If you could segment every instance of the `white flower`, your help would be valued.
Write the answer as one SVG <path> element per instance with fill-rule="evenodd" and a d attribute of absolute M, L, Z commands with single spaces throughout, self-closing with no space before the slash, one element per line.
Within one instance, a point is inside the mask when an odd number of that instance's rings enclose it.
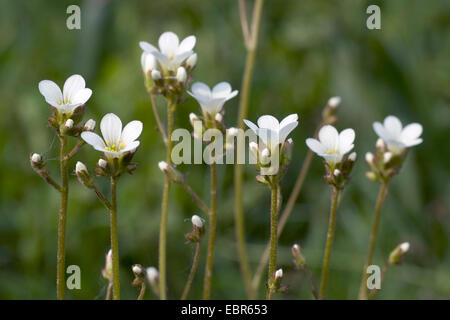
<path fill-rule="evenodd" d="M 39 154 L 35 153 L 33 153 L 31 159 L 31 160 L 33 163 L 37 163 L 41 162 L 42 158 L 43 157 Z"/>
<path fill-rule="evenodd" d="M 324 158 L 327 163 L 333 165 L 341 161 L 344 155 L 353 149 L 354 145 L 355 133 L 353 129 L 345 129 L 339 134 L 337 130 L 333 126 L 329 125 L 324 125 L 320 130 L 318 136 L 319 140 L 317 140 L 309 137 L 306 141 L 307 146 L 314 152 L 318 155 Z"/>
<path fill-rule="evenodd" d="M 159 274 L 158 270 L 154 267 L 148 267 L 146 270 L 147 277 L 150 283 L 152 283 L 156 282 L 159 276 Z"/>
<path fill-rule="evenodd" d="M 96 122 L 92 119 L 90 119 L 85 123 L 84 128 L 85 130 L 89 131 L 93 131 L 95 128 Z"/>
<path fill-rule="evenodd" d="M 298 114 L 292 114 L 284 118 L 280 123 L 274 116 L 268 115 L 264 115 L 260 117 L 257 122 L 258 126 L 248 120 L 244 120 L 245 124 L 259 137 L 268 148 L 274 148 L 279 144 L 283 144 L 285 140 L 291 131 L 297 127 L 298 123 Z"/>
<path fill-rule="evenodd" d="M 187 77 L 186 69 L 183 67 L 179 67 L 177 70 L 176 78 L 179 83 L 184 83 L 186 81 Z"/>
<path fill-rule="evenodd" d="M 197 100 L 201 107 L 204 112 L 209 114 L 214 115 L 222 110 L 224 103 L 234 97 L 238 94 L 238 90 L 233 90 L 228 82 L 221 82 L 215 85 L 212 90 L 209 87 L 209 86 L 201 82 L 197 82 L 192 85 L 191 89 L 192 93 L 188 91 L 189 94 Z"/>
<path fill-rule="evenodd" d="M 97 164 L 98 164 L 99 167 L 105 169 L 107 166 L 107 161 L 103 159 L 99 159 Z"/>
<path fill-rule="evenodd" d="M 142 121 L 131 121 L 122 129 L 122 122 L 115 114 L 109 113 L 104 116 L 101 121 L 100 127 L 103 137 L 103 139 L 95 133 L 87 131 L 81 133 L 81 136 L 84 141 L 94 147 L 96 150 L 104 152 L 107 157 L 119 158 L 123 153 L 132 152 L 139 146 L 140 142 L 135 140 L 140 136 L 143 126 Z"/>
<path fill-rule="evenodd" d="M 282 269 L 278 269 L 275 273 L 275 278 L 278 278 L 279 279 L 283 277 L 283 271 Z"/>
<path fill-rule="evenodd" d="M 422 126 L 418 123 L 414 123 L 410 124 L 403 128 L 401 122 L 397 117 L 393 116 L 389 116 L 385 118 L 383 125 L 379 122 L 373 123 L 373 128 L 379 137 L 384 140 L 387 145 L 389 150 L 396 154 L 401 153 L 404 149 L 420 144 L 423 140 L 419 138 L 422 133 Z"/>
<path fill-rule="evenodd" d="M 193 215 L 191 219 L 192 224 L 198 228 L 202 228 L 204 224 L 204 220 L 197 215 Z"/>
<path fill-rule="evenodd" d="M 49 80 L 44 80 L 40 81 L 38 86 L 40 92 L 44 97 L 47 103 L 56 108 L 64 113 L 71 113 L 78 107 L 85 104 L 92 94 L 92 90 L 88 88 L 85 88 L 85 81 L 83 77 L 79 75 L 71 75 L 65 82 L 62 93 L 58 85 L 54 82 Z"/>
<path fill-rule="evenodd" d="M 78 174 L 78 173 L 83 172 L 87 172 L 87 168 L 82 162 L 78 161 L 76 164 L 75 172 Z"/>
<path fill-rule="evenodd" d="M 195 36 L 187 36 L 180 44 L 178 36 L 172 32 L 164 32 L 159 38 L 158 45 L 159 43 L 159 50 L 154 46 L 147 42 L 143 41 L 139 43 L 141 48 L 146 52 L 152 54 L 158 60 L 164 71 L 169 70 L 176 71 L 179 66 L 189 57 L 193 54 L 193 49 L 195 45 L 196 41 Z"/>
<path fill-rule="evenodd" d="M 146 74 L 157 68 L 158 64 L 156 59 L 153 55 L 149 53 L 144 51 L 141 56 L 141 66 L 144 73 Z"/>

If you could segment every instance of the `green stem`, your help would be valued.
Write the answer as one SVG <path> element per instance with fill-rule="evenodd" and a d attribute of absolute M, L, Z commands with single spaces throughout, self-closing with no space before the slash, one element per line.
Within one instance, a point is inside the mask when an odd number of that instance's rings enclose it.
<path fill-rule="evenodd" d="M 181 298 L 181 300 L 185 300 L 187 297 L 189 292 L 195 275 L 198 265 L 200 253 L 201 244 L 200 240 L 196 243 L 196 247 L 193 260 L 192 266 L 184 289 Z"/>
<path fill-rule="evenodd" d="M 267 297 L 266 295 L 267 300 L 271 300 L 274 292 L 270 285 L 274 277 L 276 269 L 277 249 L 277 224 L 278 202 L 278 193 L 279 185 L 275 184 L 271 189 L 271 212 L 270 219 L 271 225 L 270 230 L 270 255 L 268 275 L 268 282 Z"/>
<path fill-rule="evenodd" d="M 66 228 L 66 224 L 68 200 L 68 174 L 67 161 L 65 158 L 67 147 L 67 137 L 62 135 L 60 137 L 60 160 L 61 182 L 61 204 L 59 214 L 58 226 L 57 261 L 57 300 L 64 300 L 65 282 L 65 248 Z"/>
<path fill-rule="evenodd" d="M 166 252 L 167 230 L 168 208 L 169 196 L 171 183 L 169 178 L 165 176 L 164 186 L 162 199 L 161 214 L 160 228 L 159 249 L 159 282 L 160 300 L 167 300 L 166 285 Z M 167 110 L 168 116 L 167 120 L 168 126 L 167 142 L 166 157 L 166 163 L 171 164 L 172 141 L 171 138 L 174 127 L 174 114 L 176 106 L 172 100 L 169 100 Z"/>
<path fill-rule="evenodd" d="M 388 182 L 381 182 L 380 188 L 376 204 L 375 210 L 375 214 L 371 232 L 369 245 L 368 254 L 366 262 L 364 266 L 362 279 L 360 289 L 359 295 L 359 299 L 367 299 L 367 288 L 366 284 L 368 275 L 367 274 L 367 267 L 371 265 L 375 247 L 376 237 L 378 227 L 381 213 L 381 209 L 385 199 L 387 193 L 388 187 Z"/>
<path fill-rule="evenodd" d="M 332 195 L 331 200 L 331 205 L 328 231 L 323 263 L 321 282 L 319 295 L 320 299 L 325 299 L 326 291 L 328 275 L 330 259 L 332 246 L 334 238 L 336 217 L 338 201 L 340 191 L 335 187 L 333 187 Z"/>
<path fill-rule="evenodd" d="M 139 295 L 138 296 L 137 300 L 143 300 L 144 294 L 145 294 L 146 286 L 145 281 L 142 281 Z"/>
<path fill-rule="evenodd" d="M 118 233 L 117 230 L 117 183 L 117 177 L 111 176 L 111 199 L 110 222 L 111 243 L 113 271 L 113 300 L 120 300 L 120 293 L 119 270 Z"/>
<path fill-rule="evenodd" d="M 216 164 L 212 163 L 210 166 L 211 176 L 211 189 L 210 193 L 211 201 L 211 205 L 209 221 L 209 238 L 207 254 L 207 260 L 205 270 L 204 280 L 203 297 L 204 300 L 209 300 L 211 293 L 211 282 L 213 266 L 214 253 L 215 245 L 216 223 Z"/>

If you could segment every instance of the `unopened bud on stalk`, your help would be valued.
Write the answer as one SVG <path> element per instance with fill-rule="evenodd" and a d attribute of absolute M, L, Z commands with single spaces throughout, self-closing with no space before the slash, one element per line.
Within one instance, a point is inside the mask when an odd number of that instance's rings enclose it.
<path fill-rule="evenodd" d="M 222 114 L 221 113 L 217 113 L 215 116 L 215 121 L 219 122 L 220 123 L 222 122 L 223 118 Z"/>
<path fill-rule="evenodd" d="M 357 157 L 357 156 L 356 152 L 352 152 L 348 157 L 348 161 L 349 160 L 353 162 L 355 162 Z"/>
<path fill-rule="evenodd" d="M 233 137 L 237 136 L 239 132 L 239 130 L 237 128 L 233 127 L 230 128 L 226 130 L 228 131 L 226 131 L 228 136 Z"/>
<path fill-rule="evenodd" d="M 92 188 L 94 187 L 94 183 L 93 178 L 90 173 L 89 174 L 87 167 L 81 162 L 79 161 L 76 163 L 75 172 L 79 182 L 88 188 Z"/>
<path fill-rule="evenodd" d="M 191 221 L 194 227 L 201 228 L 199 229 L 203 228 L 204 224 L 204 220 L 197 215 L 193 215 L 191 219 Z"/>
<path fill-rule="evenodd" d="M 328 106 L 332 107 L 330 108 L 335 108 L 339 107 L 339 106 L 341 103 L 341 97 L 337 96 L 333 96 L 335 97 L 331 97 L 328 101 Z"/>
<path fill-rule="evenodd" d="M 381 151 L 384 150 L 385 146 L 385 144 L 383 140 L 384 139 L 378 138 L 376 142 L 376 148 Z"/>
<path fill-rule="evenodd" d="M 251 153 L 252 153 L 256 160 L 257 159 L 258 159 L 259 148 L 257 143 L 253 142 L 250 142 L 249 145 L 249 149 Z"/>
<path fill-rule="evenodd" d="M 107 161 L 103 159 L 99 159 L 97 164 L 98 164 L 99 167 L 104 169 L 106 168 L 108 163 Z"/>
<path fill-rule="evenodd" d="M 186 65 L 189 69 L 193 69 L 196 65 L 197 61 L 197 55 L 198 54 L 194 53 L 192 55 L 188 57 L 186 61 Z"/>
<path fill-rule="evenodd" d="M 146 270 L 147 278 L 149 282 L 149 283 L 153 285 L 158 283 L 159 275 L 159 274 L 158 270 L 154 267 L 148 267 Z"/>
<path fill-rule="evenodd" d="M 138 264 L 135 264 L 132 266 L 132 270 L 135 275 L 135 276 L 139 276 L 139 277 L 143 275 L 144 274 L 144 270 L 142 266 L 143 265 Z"/>
<path fill-rule="evenodd" d="M 85 124 L 84 126 L 84 130 L 87 131 L 93 131 L 95 129 L 96 123 L 93 119 L 89 119 Z"/>
<path fill-rule="evenodd" d="M 185 83 L 187 79 L 187 75 L 186 71 L 184 67 L 179 67 L 177 70 L 176 78 L 178 82 L 183 84 Z"/>
<path fill-rule="evenodd" d="M 384 152 L 383 159 L 384 163 L 386 163 L 390 162 L 391 158 L 392 160 L 393 154 L 390 152 L 386 152 L 385 154 Z"/>
<path fill-rule="evenodd" d="M 35 170 L 40 169 L 41 169 L 45 166 L 45 162 L 43 158 L 40 154 L 36 153 L 32 153 L 30 156 L 30 161 L 31 165 Z"/>
<path fill-rule="evenodd" d="M 160 169 L 172 182 L 177 183 L 183 183 L 184 181 L 184 176 L 177 170 L 171 165 L 164 161 L 160 161 L 158 164 L 158 165 Z"/>
<path fill-rule="evenodd" d="M 73 128 L 74 122 L 72 119 L 67 119 L 69 120 L 66 120 L 65 124 L 65 128 L 69 129 Z"/>
<path fill-rule="evenodd" d="M 374 156 L 371 152 L 367 152 L 365 155 L 365 159 L 366 161 L 369 165 L 373 165 L 374 160 Z"/>
<path fill-rule="evenodd" d="M 333 173 L 333 175 L 337 177 L 337 176 L 341 175 L 341 171 L 339 169 L 335 169 Z"/>
<path fill-rule="evenodd" d="M 389 257 L 389 264 L 399 264 L 404 255 L 409 251 L 410 245 L 408 242 L 404 242 L 397 246 L 391 253 Z"/>
<path fill-rule="evenodd" d="M 275 272 L 275 278 L 277 279 L 281 279 L 283 276 L 283 271 L 281 268 L 279 269 Z"/>
<path fill-rule="evenodd" d="M 191 243 L 195 243 L 200 242 L 201 239 L 205 231 L 205 226 L 204 219 L 203 219 L 197 215 L 193 215 L 191 219 L 191 220 L 193 227 L 193 231 L 185 234 L 185 238 Z"/>
<path fill-rule="evenodd" d="M 291 250 L 294 260 L 293 260 L 295 265 L 299 268 L 303 268 L 306 263 L 306 260 L 302 252 L 300 245 L 296 244 L 294 244 L 291 249 Z"/>
<path fill-rule="evenodd" d="M 151 76 L 154 81 L 160 80 L 161 78 L 161 73 L 157 70 L 152 70 L 151 72 Z"/>
<path fill-rule="evenodd" d="M 105 258 L 105 267 L 102 271 L 102 273 L 103 277 L 111 282 L 113 278 L 112 272 L 113 267 L 112 262 L 112 250 L 109 250 Z"/>
<path fill-rule="evenodd" d="M 82 162 L 78 161 L 76 164 L 76 174 L 79 174 L 83 172 L 87 172 L 87 168 Z"/>
<path fill-rule="evenodd" d="M 151 54 L 146 52 L 142 52 L 144 53 L 141 56 L 141 64 L 143 72 L 146 74 L 151 71 L 157 68 L 157 62 L 156 58 Z"/>
<path fill-rule="evenodd" d="M 270 160 L 270 152 L 268 148 L 264 148 L 261 153 L 261 163 L 265 165 L 268 164 L 269 164 Z"/>
<path fill-rule="evenodd" d="M 42 160 L 42 156 L 40 154 L 34 153 L 33 153 L 31 157 L 31 161 L 36 164 L 40 163 Z"/>

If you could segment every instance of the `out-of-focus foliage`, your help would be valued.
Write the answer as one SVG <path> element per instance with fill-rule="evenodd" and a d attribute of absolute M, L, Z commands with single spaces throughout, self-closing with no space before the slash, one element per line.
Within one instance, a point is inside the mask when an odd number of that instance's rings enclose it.
<path fill-rule="evenodd" d="M 403 264 L 390 269 L 378 298 L 425 299 L 450 297 L 449 211 L 450 177 L 450 2 L 443 0 L 350 1 L 311 0 L 265 1 L 250 104 L 249 119 L 268 113 L 280 118 L 294 112 L 300 115 L 300 126 L 291 134 L 296 144 L 292 164 L 283 182 L 284 201 L 289 196 L 307 150 L 304 139 L 312 135 L 322 107 L 331 95 L 343 96 L 337 128 L 353 127 L 357 133 L 356 148 L 359 156 L 351 182 L 344 193 L 338 214 L 336 238 L 333 250 L 328 294 L 329 298 L 356 299 L 368 242 L 378 185 L 363 177 L 367 167 L 363 159 L 364 152 L 373 150 L 376 139 L 371 123 L 393 113 L 405 123 L 417 121 L 424 125 L 424 143 L 411 151 L 400 175 L 393 180 L 383 211 L 374 262 L 381 265 L 399 242 L 411 241 L 411 251 Z M 239 89 L 245 60 L 237 1 L 172 0 L 156 1 L 81 1 L 82 30 L 69 31 L 66 27 L 66 8 L 74 1 L 1 1 L 0 13 L 0 147 L 2 164 L 0 170 L 0 299 L 55 299 L 56 245 L 57 212 L 59 205 L 58 194 L 33 172 L 28 163 L 29 152 L 42 152 L 49 160 L 48 168 L 58 177 L 58 143 L 53 130 L 45 126 L 49 108 L 36 87 L 41 79 L 51 79 L 60 84 L 71 74 L 82 73 L 93 92 L 85 116 L 99 121 L 106 112 L 115 112 L 126 122 L 135 119 L 144 121 L 144 130 L 136 157 L 139 167 L 133 176 L 124 176 L 119 183 L 119 230 L 122 296 L 133 300 L 138 293 L 132 286 L 131 264 L 157 265 L 157 253 L 162 175 L 156 163 L 164 158 L 164 148 L 156 130 L 140 67 L 140 39 L 155 43 L 162 32 L 170 29 L 181 36 L 197 35 L 198 66 L 194 73 L 195 79 L 211 84 L 225 80 Z M 322 179 L 323 167 L 319 158 L 315 157 L 304 187 L 280 242 L 278 265 L 285 270 L 285 283 L 289 285 L 288 293 L 278 298 L 310 298 L 309 285 L 303 273 L 293 270 L 289 248 L 295 241 L 301 244 L 314 275 L 319 280 L 329 210 L 329 191 Z M 82 187 L 71 174 L 67 238 L 67 265 L 76 264 L 82 268 L 81 290 L 67 291 L 67 299 L 104 299 L 106 285 L 100 274 L 109 245 L 108 214 L 92 192 Z M 219 188 L 218 237 L 213 283 L 213 298 L 246 298 L 234 241 L 232 165 L 219 166 Z M 191 230 L 190 215 L 201 213 L 184 190 L 175 185 L 171 194 L 168 239 L 168 293 L 170 298 L 179 298 L 188 274 L 194 248 L 185 242 L 183 234 Z M 268 238 L 269 228 L 269 191 L 254 180 L 255 169 L 246 165 L 244 194 L 247 244 L 253 271 Z M 179 168 L 185 172 L 194 189 L 207 200 L 209 188 L 208 168 L 204 165 L 184 165 Z M 188 113 L 199 110 L 197 103 L 186 95 L 186 100 L 176 112 L 176 126 L 189 128 Z M 382 30 L 366 29 L 366 6 L 375 3 L 381 6 Z M 80 159 L 92 169 L 100 154 L 87 145 L 69 164 L 72 169 Z M 238 98 L 226 103 L 226 124 L 236 125 Z M 204 252 L 190 297 L 201 298 Z M 98 182 L 107 194 L 108 183 L 99 177 Z M 160 112 L 164 114 L 164 100 L 158 100 Z M 145 298 L 155 298 L 148 291 Z"/>

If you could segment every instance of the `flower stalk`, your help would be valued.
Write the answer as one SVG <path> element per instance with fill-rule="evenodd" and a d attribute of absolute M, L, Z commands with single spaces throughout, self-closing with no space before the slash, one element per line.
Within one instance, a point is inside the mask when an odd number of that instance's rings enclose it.
<path fill-rule="evenodd" d="M 270 226 L 270 257 L 268 271 L 267 293 L 266 298 L 267 300 L 271 300 L 273 295 L 275 291 L 271 284 L 274 280 L 276 268 L 277 252 L 277 239 L 278 241 L 277 232 L 277 224 L 278 202 L 278 195 L 279 185 L 276 181 L 271 187 L 271 203 Z"/>
<path fill-rule="evenodd" d="M 119 255 L 117 225 L 117 185 L 118 177 L 111 176 L 110 180 L 111 188 L 111 199 L 110 222 L 110 231 L 111 243 L 112 257 L 113 293 L 113 300 L 120 300 L 120 291 L 119 268 Z"/>
<path fill-rule="evenodd" d="M 190 290 L 194 277 L 198 267 L 199 259 L 200 255 L 201 243 L 199 240 L 196 244 L 196 246 L 194 256 L 191 269 L 185 286 L 181 297 L 181 300 L 186 300 Z"/>

